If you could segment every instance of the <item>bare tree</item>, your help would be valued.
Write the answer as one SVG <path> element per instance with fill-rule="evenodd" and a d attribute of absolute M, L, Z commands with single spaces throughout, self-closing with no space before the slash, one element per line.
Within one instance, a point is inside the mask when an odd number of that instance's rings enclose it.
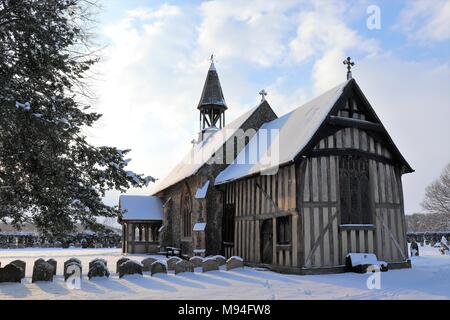
<path fill-rule="evenodd" d="M 439 178 L 426 188 L 425 197 L 421 205 L 426 210 L 432 212 L 446 215 L 450 215 L 450 162 L 445 168 Z"/>

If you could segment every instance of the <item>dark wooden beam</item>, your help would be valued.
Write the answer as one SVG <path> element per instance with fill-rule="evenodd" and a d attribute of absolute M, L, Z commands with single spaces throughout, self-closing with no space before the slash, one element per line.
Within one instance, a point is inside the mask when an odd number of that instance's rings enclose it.
<path fill-rule="evenodd" d="M 327 121 L 330 125 L 342 127 L 346 127 L 359 128 L 361 129 L 374 131 L 381 132 L 384 130 L 382 125 L 381 124 L 368 121 L 364 120 L 350 118 L 337 116 L 329 116 Z"/>
<path fill-rule="evenodd" d="M 343 148 L 338 149 L 336 148 L 328 148 L 324 149 L 312 150 L 305 155 L 307 157 L 313 157 L 336 156 L 341 156 L 348 155 L 359 156 L 373 160 L 383 163 L 393 165 L 397 165 L 397 162 L 395 160 L 386 158 L 386 157 L 365 151 L 357 149 Z"/>

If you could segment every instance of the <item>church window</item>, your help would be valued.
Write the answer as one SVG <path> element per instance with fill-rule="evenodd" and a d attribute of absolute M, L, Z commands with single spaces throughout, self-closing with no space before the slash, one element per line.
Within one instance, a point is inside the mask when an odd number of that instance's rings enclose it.
<path fill-rule="evenodd" d="M 340 194 L 341 224 L 368 224 L 372 223 L 371 212 L 370 183 L 369 185 L 369 167 L 368 160 L 357 157 L 347 156 L 340 158 L 339 168 Z"/>
<path fill-rule="evenodd" d="M 276 219 L 277 231 L 277 244 L 286 245 L 291 243 L 291 228 L 290 217 L 288 216 L 282 216 L 284 217 L 279 217 Z"/>
<path fill-rule="evenodd" d="M 191 216 L 192 212 L 192 199 L 190 194 L 188 190 L 185 190 L 182 197 L 181 207 L 182 221 L 182 231 L 183 237 L 191 237 L 192 227 L 192 220 Z"/>

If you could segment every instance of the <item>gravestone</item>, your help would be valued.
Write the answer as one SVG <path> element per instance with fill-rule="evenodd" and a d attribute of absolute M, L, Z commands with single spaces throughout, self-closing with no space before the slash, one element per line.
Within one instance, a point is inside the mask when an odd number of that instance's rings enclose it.
<path fill-rule="evenodd" d="M 105 259 L 97 258 L 93 260 L 89 263 L 89 268 L 90 270 L 92 266 L 97 262 L 102 262 L 107 268 L 107 261 Z"/>
<path fill-rule="evenodd" d="M 53 265 L 42 259 L 39 259 L 35 261 L 33 269 L 32 279 L 32 283 L 39 281 L 53 281 L 53 277 L 55 273 L 55 269 Z"/>
<path fill-rule="evenodd" d="M 203 266 L 202 265 L 203 260 L 204 260 L 203 258 L 198 256 L 194 256 L 189 259 L 189 262 L 191 262 L 194 268 L 199 267 Z"/>
<path fill-rule="evenodd" d="M 12 264 L 21 269 L 21 277 L 22 279 L 25 278 L 26 264 L 24 261 L 20 260 L 15 260 L 10 263 L 11 264 Z"/>
<path fill-rule="evenodd" d="M 212 271 L 219 270 L 219 265 L 216 259 L 214 258 L 206 258 L 202 263 L 202 270 L 203 272 L 207 272 Z"/>
<path fill-rule="evenodd" d="M 194 272 L 194 268 L 191 262 L 184 260 L 179 260 L 175 265 L 174 271 L 175 269 L 175 274 L 183 273 L 184 272 Z"/>
<path fill-rule="evenodd" d="M 241 257 L 233 256 L 234 257 L 230 257 L 226 262 L 226 271 L 238 268 L 244 268 L 244 263 L 242 258 Z"/>
<path fill-rule="evenodd" d="M 56 275 L 57 269 L 57 261 L 53 259 L 48 259 L 47 262 L 48 263 L 54 267 L 54 275 Z"/>
<path fill-rule="evenodd" d="M 143 266 L 143 270 L 144 272 L 149 271 L 151 271 L 151 266 L 153 263 L 153 262 L 157 261 L 157 259 L 150 257 L 143 259 L 141 262 Z"/>
<path fill-rule="evenodd" d="M 151 267 L 150 271 L 152 276 L 155 274 L 159 273 L 163 273 L 165 274 L 167 273 L 167 269 L 165 264 L 159 261 L 155 261 L 151 266 Z"/>
<path fill-rule="evenodd" d="M 0 268 L 0 283 L 5 282 L 16 282 L 20 283 L 22 278 L 22 269 L 17 266 L 12 264 L 7 264 L 4 268 Z"/>
<path fill-rule="evenodd" d="M 172 257 L 168 259 L 167 260 L 167 268 L 170 272 L 170 270 L 174 270 L 175 268 L 176 263 L 177 263 L 182 260 L 181 258 L 177 257 Z"/>
<path fill-rule="evenodd" d="M 140 274 L 141 276 L 143 273 L 143 267 L 141 263 L 137 261 L 132 260 L 128 260 L 120 265 L 119 268 L 119 278 L 121 278 L 126 275 Z"/>
<path fill-rule="evenodd" d="M 215 257 L 214 255 L 215 260 L 217 261 L 219 266 L 222 266 L 226 264 L 226 259 L 225 257 L 220 255 L 216 255 Z"/>
<path fill-rule="evenodd" d="M 116 273 L 119 273 L 119 269 L 120 265 L 130 260 L 131 259 L 127 258 L 123 257 L 124 258 L 119 259 L 116 264 Z"/>
<path fill-rule="evenodd" d="M 417 243 L 413 240 L 410 245 L 411 256 L 419 256 L 419 248 Z"/>
<path fill-rule="evenodd" d="M 109 277 L 110 274 L 106 265 L 99 259 L 92 264 L 89 270 L 88 275 L 89 280 L 94 277 Z"/>
<path fill-rule="evenodd" d="M 75 258 L 72 258 L 64 262 L 64 269 L 63 273 L 65 282 L 72 274 L 79 273 L 80 279 L 82 278 L 82 266 L 81 261 Z"/>

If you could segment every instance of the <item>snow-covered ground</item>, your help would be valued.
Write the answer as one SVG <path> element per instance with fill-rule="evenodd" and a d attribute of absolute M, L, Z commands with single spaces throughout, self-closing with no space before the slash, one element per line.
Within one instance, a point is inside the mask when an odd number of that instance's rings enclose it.
<path fill-rule="evenodd" d="M 202 273 L 198 270 L 194 273 L 185 273 L 178 275 L 171 273 L 165 275 L 161 274 L 151 277 L 150 274 L 127 276 L 121 279 L 115 274 L 116 262 L 121 256 L 119 249 L 32 249 L 0 250 L 0 261 L 3 266 L 15 259 L 25 260 L 27 264 L 26 277 L 21 284 L 0 283 L 0 299 L 206 299 L 236 299 L 240 300 L 253 299 L 450 299 L 450 255 L 440 256 L 436 248 L 420 247 L 421 256 L 412 258 L 413 269 L 394 270 L 381 274 L 381 289 L 371 290 L 367 288 L 366 282 L 370 274 L 356 274 L 352 273 L 328 275 L 307 276 L 287 275 L 247 268 L 228 272 L 224 270 Z M 58 261 L 58 274 L 52 283 L 39 282 L 31 283 L 33 261 L 41 257 L 46 259 L 53 258 Z M 71 257 L 76 257 L 82 261 L 84 277 L 79 290 L 69 290 L 62 278 L 63 262 Z M 99 278 L 89 281 L 86 276 L 88 262 L 95 258 L 107 259 L 111 274 L 110 278 Z M 142 260 L 147 255 L 132 255 L 131 259 Z"/>

